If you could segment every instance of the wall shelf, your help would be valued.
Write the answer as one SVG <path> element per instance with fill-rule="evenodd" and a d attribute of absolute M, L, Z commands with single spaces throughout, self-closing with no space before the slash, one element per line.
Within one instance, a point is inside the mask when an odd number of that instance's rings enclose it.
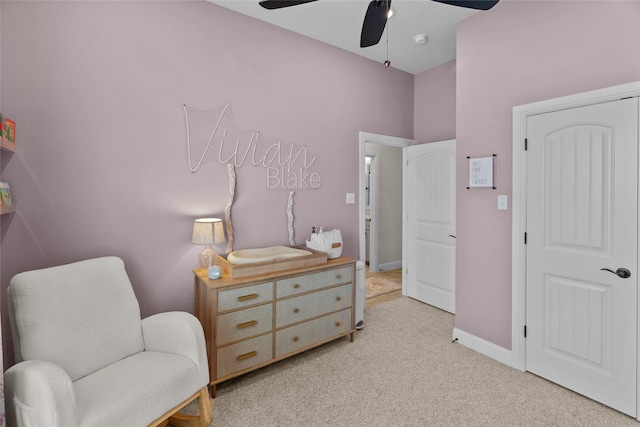
<path fill-rule="evenodd" d="M 15 153 L 16 149 L 15 142 L 13 142 L 9 141 L 6 137 L 2 136 L 1 138 L 0 136 L 0 150 L 12 153 Z"/>
<path fill-rule="evenodd" d="M 17 208 L 15 204 L 13 204 L 9 206 L 4 206 L 0 207 L 0 215 L 2 215 L 16 212 L 16 208 Z"/>

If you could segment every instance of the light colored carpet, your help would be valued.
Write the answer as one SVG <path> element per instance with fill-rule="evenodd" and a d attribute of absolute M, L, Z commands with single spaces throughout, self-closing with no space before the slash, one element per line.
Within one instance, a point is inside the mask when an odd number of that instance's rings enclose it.
<path fill-rule="evenodd" d="M 635 420 L 622 414 L 531 374 L 517 371 L 452 341 L 453 315 L 405 297 L 365 309 L 365 329 L 357 332 L 353 344 L 344 338 L 219 385 L 213 412 L 213 427 L 237 426 L 562 426 L 639 426 Z"/>
<path fill-rule="evenodd" d="M 371 298 L 377 296 L 386 294 L 402 289 L 402 284 L 394 281 L 384 277 L 373 276 L 365 279 L 365 286 L 366 298 Z"/>

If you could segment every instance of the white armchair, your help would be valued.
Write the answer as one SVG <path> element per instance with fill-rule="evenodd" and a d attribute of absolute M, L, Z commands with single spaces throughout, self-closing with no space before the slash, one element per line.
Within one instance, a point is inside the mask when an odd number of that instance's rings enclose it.
<path fill-rule="evenodd" d="M 209 374 L 204 335 L 201 324 L 193 315 L 185 312 L 162 313 L 141 319 L 139 306 L 121 259 L 114 257 L 103 257 L 50 268 L 20 273 L 11 280 L 8 292 L 8 301 L 16 363 L 4 373 L 7 420 L 8 426 L 46 427 L 105 426 L 162 426 L 170 422 L 177 426 L 190 425 L 205 427 L 211 423 L 211 403 L 207 389 Z M 198 416 L 183 415 L 177 411 L 199 397 Z"/>

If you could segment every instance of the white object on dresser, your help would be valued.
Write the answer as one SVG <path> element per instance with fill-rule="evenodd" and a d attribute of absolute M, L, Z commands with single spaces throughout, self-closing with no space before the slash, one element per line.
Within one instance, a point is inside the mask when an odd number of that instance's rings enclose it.
<path fill-rule="evenodd" d="M 306 246 L 309 248 L 327 253 L 327 258 L 332 259 L 339 258 L 342 254 L 343 243 L 341 231 L 336 229 L 328 231 L 324 231 L 320 226 L 320 232 L 311 234 L 310 240 L 306 240 Z"/>

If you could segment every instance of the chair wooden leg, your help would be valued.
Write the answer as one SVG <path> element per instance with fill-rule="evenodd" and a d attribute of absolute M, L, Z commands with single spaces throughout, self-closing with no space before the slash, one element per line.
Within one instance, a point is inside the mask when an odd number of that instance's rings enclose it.
<path fill-rule="evenodd" d="M 213 401 L 209 397 L 207 387 L 203 387 L 198 394 L 199 403 L 198 404 L 198 415 L 189 415 L 178 412 L 171 416 L 168 421 L 173 425 L 177 427 L 209 427 L 212 420 L 212 409 L 211 409 Z"/>

